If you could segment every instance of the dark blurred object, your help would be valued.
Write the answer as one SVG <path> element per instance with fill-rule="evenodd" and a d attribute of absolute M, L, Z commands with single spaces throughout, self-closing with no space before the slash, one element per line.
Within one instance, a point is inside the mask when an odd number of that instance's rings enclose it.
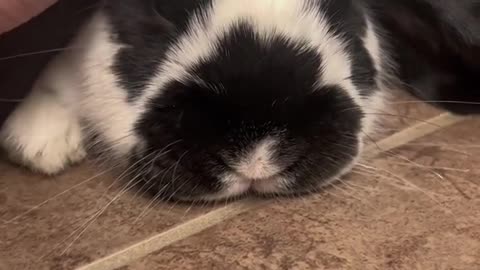
<path fill-rule="evenodd" d="M 39 74 L 49 61 L 63 48 L 65 48 L 78 31 L 82 25 L 92 14 L 97 8 L 101 0 L 61 0 L 46 11 L 25 24 L 15 29 L 0 36 L 0 127 L 5 119 L 18 103 L 14 101 L 23 99 L 28 93 Z"/>
<path fill-rule="evenodd" d="M 367 0 L 377 15 L 378 21 L 391 35 L 390 41 L 394 52 L 393 58 L 398 66 L 397 74 L 403 82 L 406 89 L 415 96 L 439 107 L 458 114 L 480 114 L 480 0 Z"/>

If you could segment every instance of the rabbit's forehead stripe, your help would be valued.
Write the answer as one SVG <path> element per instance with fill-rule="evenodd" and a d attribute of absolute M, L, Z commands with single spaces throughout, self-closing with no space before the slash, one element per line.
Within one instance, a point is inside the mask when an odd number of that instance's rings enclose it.
<path fill-rule="evenodd" d="M 137 101 L 136 105 L 143 109 L 150 99 L 157 94 L 171 81 L 186 81 L 195 79 L 193 74 L 189 74 L 188 69 L 198 63 L 213 58 L 219 46 L 218 41 L 227 34 L 240 22 L 247 22 L 257 34 L 260 40 L 268 41 L 268 37 L 280 36 L 293 43 L 307 44 L 322 56 L 322 65 L 319 69 L 319 84 L 330 85 L 340 85 L 358 103 L 362 103 L 359 95 L 350 79 L 351 75 L 351 61 L 346 51 L 345 45 L 340 38 L 333 35 L 326 18 L 322 13 L 318 1 L 298 0 L 266 0 L 262 1 L 252 0 L 239 1 L 235 0 L 224 0 L 220 1 L 213 1 L 212 5 L 192 16 L 188 30 L 177 41 L 166 54 L 166 59 L 158 69 L 157 74 L 149 83 L 141 98 Z"/>

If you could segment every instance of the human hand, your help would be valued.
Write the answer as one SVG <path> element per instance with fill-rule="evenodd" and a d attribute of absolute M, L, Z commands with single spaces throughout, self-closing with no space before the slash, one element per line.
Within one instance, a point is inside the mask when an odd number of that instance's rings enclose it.
<path fill-rule="evenodd" d="M 31 19 L 41 13 L 56 2 L 58 0 L 0 0 L 0 35 L 11 30 L 30 20 Z"/>

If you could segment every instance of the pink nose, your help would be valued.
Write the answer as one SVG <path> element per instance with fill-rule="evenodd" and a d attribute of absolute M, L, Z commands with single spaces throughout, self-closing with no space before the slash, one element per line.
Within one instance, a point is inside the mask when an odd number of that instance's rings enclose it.
<path fill-rule="evenodd" d="M 269 178 L 274 176 L 281 171 L 274 165 L 261 159 L 257 159 L 256 161 L 253 161 L 248 164 L 249 165 L 245 164 L 241 166 L 236 166 L 236 171 L 241 175 L 246 178 L 256 180 Z"/>
<path fill-rule="evenodd" d="M 275 146 L 276 142 L 271 139 L 265 139 L 259 143 L 246 155 L 238 162 L 233 167 L 237 173 L 248 179 L 253 179 L 253 180 L 270 178 L 276 175 L 281 172 L 281 170 L 278 165 L 275 164 L 273 156 L 274 151 L 273 147 Z"/>

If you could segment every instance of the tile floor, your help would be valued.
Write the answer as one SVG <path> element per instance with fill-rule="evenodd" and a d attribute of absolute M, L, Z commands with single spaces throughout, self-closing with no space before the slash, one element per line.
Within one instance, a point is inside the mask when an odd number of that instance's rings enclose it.
<path fill-rule="evenodd" d="M 480 130 L 480 119 L 460 119 L 444 115 L 428 106 L 415 103 L 396 105 L 396 112 L 385 119 L 385 132 L 377 145 L 371 147 L 372 158 L 364 161 L 339 185 L 315 196 L 294 200 L 256 201 L 248 200 L 215 207 L 196 207 L 163 204 L 149 207 L 149 201 L 133 192 L 127 192 L 117 199 L 118 190 L 108 172 L 101 176 L 93 164 L 85 164 L 71 169 L 63 175 L 52 178 L 38 176 L 4 162 L 0 162 L 0 270 L 29 269 L 132 269 L 408 269 L 480 269 Z"/>

